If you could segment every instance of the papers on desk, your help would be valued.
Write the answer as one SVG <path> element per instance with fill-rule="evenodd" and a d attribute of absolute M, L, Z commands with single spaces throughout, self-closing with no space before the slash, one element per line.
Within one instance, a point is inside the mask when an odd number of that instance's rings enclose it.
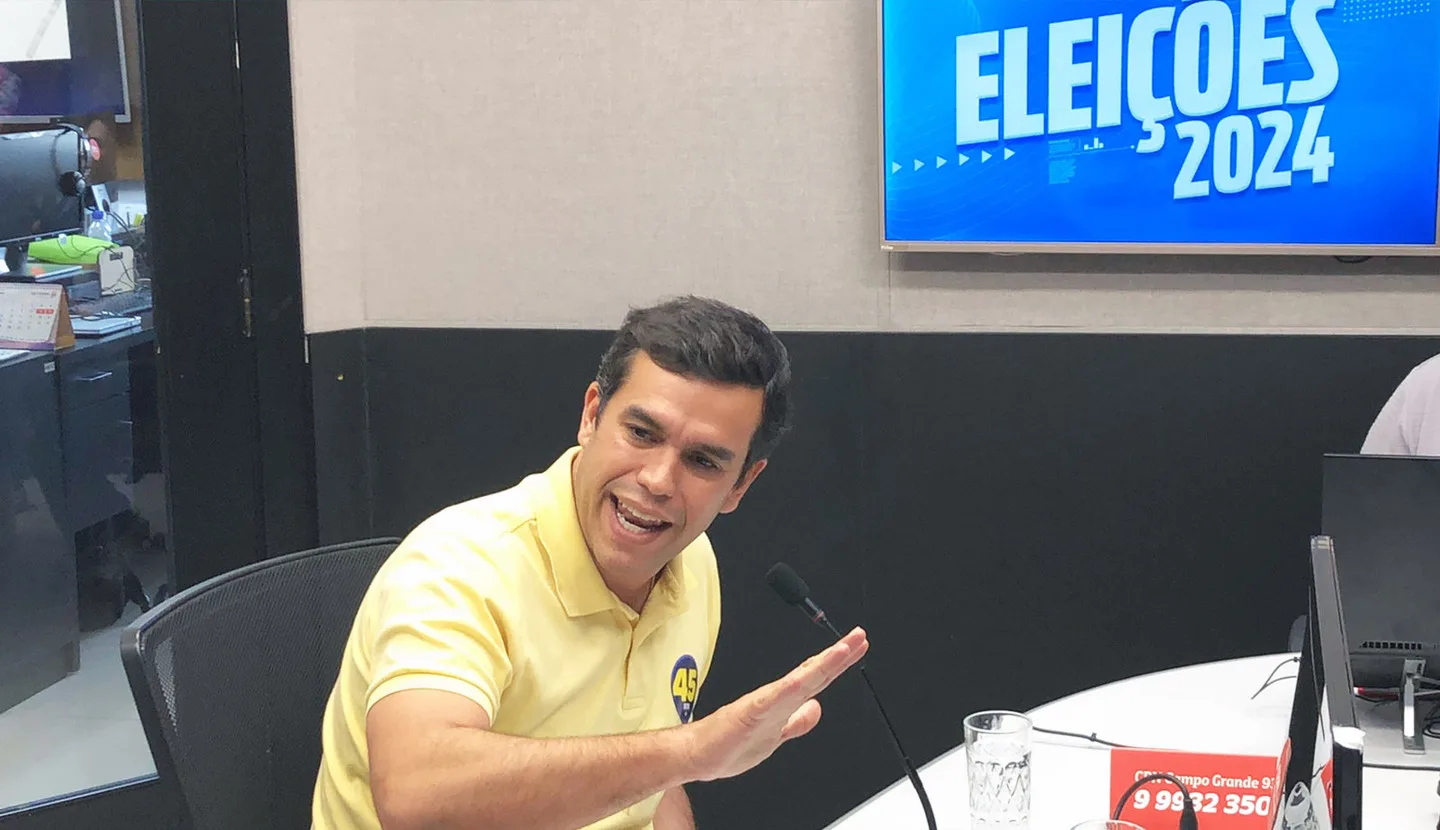
<path fill-rule="evenodd" d="M 0 364 L 12 358 L 13 358 L 31 353 L 25 350 L 0 349 Z"/>

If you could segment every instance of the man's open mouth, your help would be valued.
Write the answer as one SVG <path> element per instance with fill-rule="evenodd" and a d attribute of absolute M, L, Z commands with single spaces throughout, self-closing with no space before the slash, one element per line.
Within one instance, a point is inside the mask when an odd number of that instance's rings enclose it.
<path fill-rule="evenodd" d="M 657 533 L 669 527 L 671 523 L 661 518 L 644 513 L 633 508 L 622 501 L 617 496 L 611 495 L 617 518 L 621 526 L 632 533 L 641 534 Z"/>

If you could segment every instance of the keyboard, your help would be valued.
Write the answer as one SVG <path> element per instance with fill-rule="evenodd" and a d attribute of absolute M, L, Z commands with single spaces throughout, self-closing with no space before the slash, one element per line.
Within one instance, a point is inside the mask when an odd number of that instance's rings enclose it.
<path fill-rule="evenodd" d="M 133 291 L 120 293 L 91 300 L 83 300 L 72 303 L 70 308 L 72 316 L 83 317 L 117 315 L 121 316 L 138 314 L 153 309 L 153 298 L 152 291 L 146 287 Z"/>

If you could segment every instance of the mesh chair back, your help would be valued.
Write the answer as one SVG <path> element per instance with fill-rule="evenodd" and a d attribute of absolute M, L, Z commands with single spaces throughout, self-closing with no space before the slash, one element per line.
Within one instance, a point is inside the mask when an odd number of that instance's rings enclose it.
<path fill-rule="evenodd" d="M 122 634 L 122 658 L 159 775 L 177 784 L 194 830 L 309 828 L 312 794 L 319 763 L 322 716 L 358 606 L 379 567 L 399 543 L 396 539 L 375 539 L 291 554 L 249 565 L 187 589 L 131 623 Z"/>

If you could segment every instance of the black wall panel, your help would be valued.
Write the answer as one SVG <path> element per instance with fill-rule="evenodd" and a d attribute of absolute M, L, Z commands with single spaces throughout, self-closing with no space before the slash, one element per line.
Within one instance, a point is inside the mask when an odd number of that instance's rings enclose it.
<path fill-rule="evenodd" d="M 963 714 L 986 707 L 1024 708 L 1121 677 L 1194 662 L 1283 650 L 1290 621 L 1303 610 L 1307 538 L 1319 529 L 1320 457 L 1326 451 L 1356 451 L 1379 407 L 1410 367 L 1440 350 L 1437 338 L 807 333 L 783 335 L 795 358 L 798 424 L 736 514 L 721 518 L 711 530 L 720 562 L 726 614 L 715 668 L 700 698 L 701 715 L 784 672 L 825 643 L 825 635 L 769 593 L 762 574 L 778 558 L 797 567 L 838 625 L 866 624 L 874 644 L 867 662 L 915 761 L 926 761 L 960 742 Z M 355 435 L 320 435 L 321 526 L 401 534 L 440 506 L 502 488 L 543 467 L 574 441 L 582 397 L 610 334 L 591 331 L 377 329 L 312 336 L 318 423 L 348 427 Z M 692 788 L 701 827 L 822 827 L 903 774 L 857 676 L 827 692 L 822 726 L 744 777 Z M 369 516 L 356 516 L 366 500 L 327 497 L 327 470 L 350 470 L 367 459 L 330 456 L 324 447 L 369 447 L 373 489 Z M 365 396 L 322 379 L 365 366 Z M 1086 730 L 1087 724 L 1048 724 L 1053 728 Z"/>

